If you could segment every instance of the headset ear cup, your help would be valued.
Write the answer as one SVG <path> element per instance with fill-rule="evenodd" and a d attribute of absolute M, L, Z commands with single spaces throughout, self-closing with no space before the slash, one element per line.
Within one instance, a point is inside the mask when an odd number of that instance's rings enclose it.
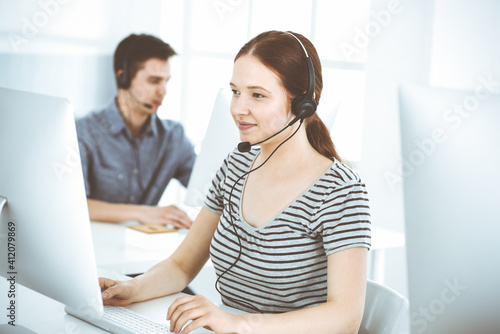
<path fill-rule="evenodd" d="M 124 84 L 123 75 L 123 73 L 121 73 L 117 76 L 117 80 L 118 88 L 123 88 Z"/>
<path fill-rule="evenodd" d="M 307 95 L 301 95 L 297 97 L 292 101 L 292 110 L 293 114 L 301 119 L 303 119 L 308 118 L 314 114 L 317 108 L 317 104 L 315 100 L 307 98 Z"/>
<path fill-rule="evenodd" d="M 123 69 L 122 73 L 119 74 L 117 79 L 118 85 L 118 87 L 123 89 L 127 89 L 129 85 L 128 82 L 128 80 L 125 69 L 124 71 Z"/>

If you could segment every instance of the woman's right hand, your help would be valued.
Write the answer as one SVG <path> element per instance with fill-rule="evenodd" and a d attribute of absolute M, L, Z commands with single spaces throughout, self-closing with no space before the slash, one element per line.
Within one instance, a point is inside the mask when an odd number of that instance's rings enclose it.
<path fill-rule="evenodd" d="M 99 279 L 99 283 L 101 290 L 102 299 L 104 305 L 117 306 L 125 306 L 130 304 L 134 302 L 133 298 L 135 294 L 135 285 L 132 280 L 126 281 L 116 281 L 111 279 L 100 277 Z"/>

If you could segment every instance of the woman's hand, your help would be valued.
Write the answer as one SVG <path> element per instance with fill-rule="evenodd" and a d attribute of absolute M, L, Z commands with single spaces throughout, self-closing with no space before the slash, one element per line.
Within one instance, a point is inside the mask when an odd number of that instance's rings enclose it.
<path fill-rule="evenodd" d="M 134 301 L 133 297 L 135 294 L 135 284 L 131 281 L 116 281 L 111 279 L 99 277 L 99 283 L 101 290 L 103 302 L 104 305 L 119 306 L 124 306 L 128 305 Z"/>
<path fill-rule="evenodd" d="M 237 326 L 237 316 L 223 311 L 203 296 L 197 295 L 195 296 L 188 296 L 177 298 L 168 309 L 167 318 L 170 322 L 170 330 L 177 334 L 182 330 L 182 334 L 186 334 L 196 329 L 202 327 L 213 331 L 217 333 L 228 333 L 234 331 Z M 192 321 L 183 330 L 182 329 L 189 321 Z"/>

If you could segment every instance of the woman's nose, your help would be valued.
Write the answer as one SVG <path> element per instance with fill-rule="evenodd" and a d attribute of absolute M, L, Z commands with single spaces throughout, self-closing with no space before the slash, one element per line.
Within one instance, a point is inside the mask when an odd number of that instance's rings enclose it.
<path fill-rule="evenodd" d="M 232 98 L 230 107 L 231 111 L 234 115 L 245 115 L 249 113 L 249 106 L 246 99 L 240 96 L 233 96 Z"/>

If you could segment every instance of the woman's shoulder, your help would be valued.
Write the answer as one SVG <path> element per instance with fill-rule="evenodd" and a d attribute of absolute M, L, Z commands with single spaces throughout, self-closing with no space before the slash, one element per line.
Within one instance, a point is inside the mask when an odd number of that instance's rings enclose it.
<path fill-rule="evenodd" d="M 309 197 L 317 203 L 319 203 L 331 205 L 332 201 L 340 203 L 348 197 L 359 198 L 357 199 L 366 198 L 367 194 L 368 194 L 365 185 L 357 171 L 345 163 L 335 160 L 327 171 L 315 184 L 311 189 Z"/>
<path fill-rule="evenodd" d="M 325 174 L 323 178 L 324 182 L 330 183 L 339 186 L 348 186 L 354 184 L 363 184 L 360 174 L 354 169 L 347 164 L 339 161 L 335 159 L 331 165 L 329 169 Z"/>

